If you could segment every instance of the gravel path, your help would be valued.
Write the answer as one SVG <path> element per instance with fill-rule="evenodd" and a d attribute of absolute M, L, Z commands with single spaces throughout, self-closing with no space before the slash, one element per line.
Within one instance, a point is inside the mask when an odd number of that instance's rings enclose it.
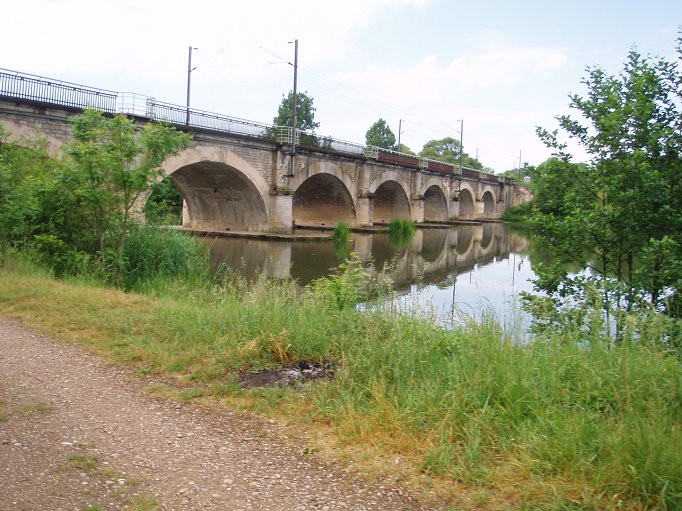
<path fill-rule="evenodd" d="M 38 335 L 17 322 L 0 317 L 0 511 L 112 510 L 117 509 L 162 510 L 378 510 L 441 509 L 416 501 L 404 491 L 369 482 L 342 467 L 326 463 L 305 452 L 301 443 L 287 438 L 278 424 L 249 414 L 207 411 L 192 405 L 158 400 L 145 391 L 147 383 L 90 355 L 77 346 L 60 343 Z"/>

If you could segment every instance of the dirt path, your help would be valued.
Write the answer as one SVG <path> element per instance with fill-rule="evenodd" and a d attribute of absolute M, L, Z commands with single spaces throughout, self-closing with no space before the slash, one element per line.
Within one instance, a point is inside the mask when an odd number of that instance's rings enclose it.
<path fill-rule="evenodd" d="M 301 443 L 286 438 L 280 425 L 250 415 L 226 412 L 219 414 L 188 405 L 158 400 L 144 390 L 148 384 L 83 352 L 78 346 L 62 344 L 38 335 L 18 323 L 0 316 L 0 507 L 2 511 L 156 509 L 173 510 L 386 510 L 435 509 L 410 498 L 405 492 L 365 481 L 348 470 L 322 462 L 301 450 Z"/>

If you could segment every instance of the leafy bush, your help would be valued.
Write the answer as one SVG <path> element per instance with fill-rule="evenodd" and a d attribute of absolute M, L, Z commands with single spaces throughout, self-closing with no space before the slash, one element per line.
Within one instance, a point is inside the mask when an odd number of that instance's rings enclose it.
<path fill-rule="evenodd" d="M 128 238 L 123 256 L 123 289 L 131 289 L 140 283 L 158 278 L 186 278 L 199 275 L 208 276 L 208 255 L 205 247 L 199 241 L 187 234 L 173 229 L 164 229 L 148 226 L 133 225 Z"/>

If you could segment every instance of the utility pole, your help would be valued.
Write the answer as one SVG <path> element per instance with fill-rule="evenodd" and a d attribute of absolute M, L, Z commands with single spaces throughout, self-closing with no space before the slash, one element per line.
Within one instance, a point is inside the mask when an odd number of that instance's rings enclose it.
<path fill-rule="evenodd" d="M 460 152 L 459 156 L 460 176 L 462 172 L 463 151 L 463 119 L 460 119 Z"/>
<path fill-rule="evenodd" d="M 192 50 L 198 50 L 198 48 L 193 48 L 190 44 L 189 48 L 188 65 L 187 92 L 186 105 L 186 125 L 189 126 L 190 122 L 190 100 L 191 78 L 191 72 L 197 67 L 192 67 Z"/>
<path fill-rule="evenodd" d="M 298 57 L 298 39 L 295 39 L 294 42 L 294 79 L 293 83 L 292 106 L 292 166 L 293 164 L 293 157 L 296 153 L 296 137 L 297 115 L 297 79 Z M 293 165 L 292 170 L 293 172 Z"/>
<path fill-rule="evenodd" d="M 398 142 L 397 140 L 397 150 L 400 151 L 401 144 L 401 140 L 402 128 L 401 128 L 403 120 L 399 118 Z"/>

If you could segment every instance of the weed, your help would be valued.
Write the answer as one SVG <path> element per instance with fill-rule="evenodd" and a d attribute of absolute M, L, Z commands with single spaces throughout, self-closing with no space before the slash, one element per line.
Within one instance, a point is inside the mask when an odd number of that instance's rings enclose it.
<path fill-rule="evenodd" d="M 347 242 L 350 236 L 350 232 L 351 232 L 350 228 L 347 224 L 343 222 L 339 222 L 335 227 L 331 235 L 331 239 L 335 241 L 342 242 Z"/>
<path fill-rule="evenodd" d="M 84 471 L 85 470 L 91 471 L 97 469 L 100 461 L 95 457 L 84 455 L 73 455 L 68 458 L 67 461 L 58 467 L 58 471 L 63 472 L 78 470 Z"/>
<path fill-rule="evenodd" d="M 126 505 L 126 509 L 130 509 L 130 511 L 158 511 L 160 503 L 156 496 L 147 494 L 148 495 L 141 495 L 133 496 L 127 499 Z"/>
<path fill-rule="evenodd" d="M 415 223 L 408 219 L 393 219 L 389 225 L 389 241 L 392 245 L 402 247 L 409 246 L 416 231 Z"/>
<path fill-rule="evenodd" d="M 184 389 L 178 393 L 178 397 L 180 400 L 187 401 L 201 397 L 204 395 L 204 390 L 199 388 L 194 388 L 190 389 Z"/>

